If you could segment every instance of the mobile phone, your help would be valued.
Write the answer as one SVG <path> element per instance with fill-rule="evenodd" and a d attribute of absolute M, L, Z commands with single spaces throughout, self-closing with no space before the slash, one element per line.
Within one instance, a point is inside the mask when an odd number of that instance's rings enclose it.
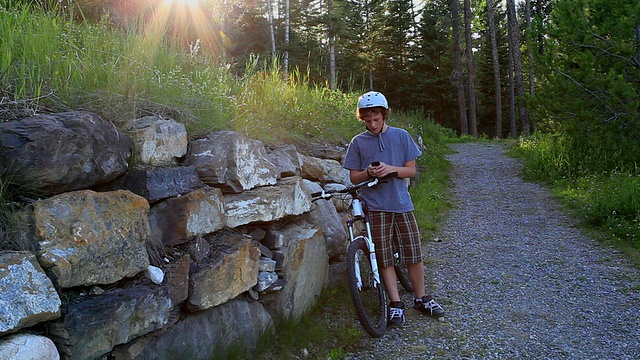
<path fill-rule="evenodd" d="M 379 166 L 380 164 L 380 162 L 379 161 L 375 161 L 371 163 L 371 166 Z"/>

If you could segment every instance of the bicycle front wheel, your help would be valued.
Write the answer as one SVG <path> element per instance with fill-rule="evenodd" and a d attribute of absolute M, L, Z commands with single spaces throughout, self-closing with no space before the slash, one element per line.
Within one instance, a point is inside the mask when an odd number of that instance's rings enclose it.
<path fill-rule="evenodd" d="M 376 282 L 374 278 L 371 263 L 370 253 L 364 238 L 358 238 L 349 245 L 347 253 L 347 274 L 349 286 L 349 290 L 358 319 L 365 330 L 369 334 L 373 337 L 381 337 L 385 332 L 387 325 L 388 309 L 385 289 L 382 282 Z"/>

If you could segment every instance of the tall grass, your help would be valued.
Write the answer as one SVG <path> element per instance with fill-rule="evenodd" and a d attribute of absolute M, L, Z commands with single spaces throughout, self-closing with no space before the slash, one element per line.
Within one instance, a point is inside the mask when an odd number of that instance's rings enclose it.
<path fill-rule="evenodd" d="M 410 189 L 411 194 L 415 209 L 416 218 L 423 233 L 423 238 L 428 236 L 431 231 L 436 229 L 444 213 L 450 206 L 448 199 L 448 191 L 450 163 L 445 158 L 450 151 L 445 144 L 455 137 L 455 132 L 449 129 L 445 129 L 431 121 L 424 121 L 423 113 L 415 113 L 403 114 L 398 118 L 410 131 L 421 135 L 424 145 L 424 153 L 417 159 L 418 173 L 415 183 Z"/>
<path fill-rule="evenodd" d="M 628 174 L 615 173 L 606 175 L 594 175 L 559 183 L 555 188 L 558 195 L 568 204 L 579 211 L 584 217 L 586 224 L 595 228 L 605 230 L 611 239 L 623 246 L 627 246 L 635 250 L 635 255 L 640 256 L 637 252 L 640 248 L 640 176 Z"/>
<path fill-rule="evenodd" d="M 332 141 L 344 140 L 357 124 L 352 111 L 355 106 L 355 96 L 329 90 L 327 87 L 309 86 L 308 75 L 296 70 L 292 72 L 287 79 L 283 79 L 281 68 L 277 61 L 272 61 L 265 70 L 260 71 L 259 59 L 254 57 L 249 61 L 241 87 L 233 101 L 234 115 L 232 126 L 254 138 L 279 142 L 284 140 L 303 141 L 315 140 Z"/>
<path fill-rule="evenodd" d="M 639 169 L 638 165 L 633 156 L 629 156 L 628 152 L 635 154 L 640 148 L 636 140 L 633 144 L 627 139 L 618 141 L 606 136 L 595 136 L 589 137 L 566 133 L 537 133 L 533 137 L 520 139 L 516 150 L 526 157 L 527 165 L 525 169 L 525 175 L 532 179 L 543 180 L 574 179 L 595 174 L 610 172 L 619 172 L 637 174 Z"/>
<path fill-rule="evenodd" d="M 233 112 L 231 100 L 236 92 L 238 84 L 227 68 L 205 54 L 199 53 L 195 42 L 190 52 L 183 51 L 163 39 L 161 31 L 150 31 L 133 27 L 127 31 L 116 29 L 105 21 L 97 24 L 78 23 L 72 22 L 54 12 L 48 12 L 24 5 L 0 8 L 0 50 L 2 54 L 0 64 L 0 83 L 3 97 L 32 108 L 34 112 L 45 108 L 56 111 L 82 109 L 96 112 L 117 124 L 150 113 L 163 113 L 191 125 L 205 119 L 203 125 L 212 128 L 226 128 Z"/>
<path fill-rule="evenodd" d="M 521 138 L 513 150 L 515 154 L 524 158 L 525 162 L 523 173 L 526 178 L 533 180 L 546 180 L 563 179 L 571 174 L 570 154 L 566 150 L 563 145 L 563 137 L 552 135 L 544 135 L 536 134 L 533 138 Z"/>
<path fill-rule="evenodd" d="M 203 134 L 222 129 L 233 129 L 260 140 L 281 142 L 290 138 L 300 141 L 318 140 L 341 141 L 352 132 L 354 125 L 352 110 L 355 104 L 354 96 L 310 85 L 306 74 L 295 70 L 285 80 L 278 62 L 254 57 L 247 63 L 243 77 L 239 78 L 230 72 L 230 66 L 200 50 L 199 41 L 195 38 L 188 51 L 173 45 L 165 39 L 162 25 L 139 24 L 124 31 L 115 28 L 106 21 L 95 24 L 69 22 L 52 12 L 46 12 L 26 6 L 0 8 L 0 85 L 3 99 L 22 104 L 35 112 L 44 108 L 56 111 L 81 109 L 95 112 L 118 125 L 142 115 L 155 114 L 166 115 L 186 124 L 192 134 Z"/>

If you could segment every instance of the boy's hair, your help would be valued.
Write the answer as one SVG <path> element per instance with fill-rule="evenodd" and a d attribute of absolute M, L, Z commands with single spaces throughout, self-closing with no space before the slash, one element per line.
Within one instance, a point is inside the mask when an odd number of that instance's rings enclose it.
<path fill-rule="evenodd" d="M 373 107 L 369 108 L 358 108 L 356 111 L 356 116 L 361 122 L 365 116 L 369 116 L 372 114 L 376 114 L 381 113 L 383 116 L 383 120 L 387 120 L 389 112 L 389 110 L 383 107 Z"/>

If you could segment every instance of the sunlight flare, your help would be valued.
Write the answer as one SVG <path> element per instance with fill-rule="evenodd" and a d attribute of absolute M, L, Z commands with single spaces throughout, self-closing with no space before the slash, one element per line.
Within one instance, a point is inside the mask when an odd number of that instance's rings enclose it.
<path fill-rule="evenodd" d="M 156 3 L 153 20 L 148 27 L 155 33 L 171 37 L 183 46 L 191 46 L 197 41 L 201 44 L 203 48 L 211 50 L 215 53 L 220 52 L 220 40 L 214 30 L 211 16 L 207 12 L 207 7 L 205 2 L 201 0 L 162 0 Z"/>
<path fill-rule="evenodd" d="M 182 5 L 186 5 L 190 7 L 195 7 L 197 4 L 199 0 L 163 0 L 164 4 L 167 5 L 177 4 Z"/>

